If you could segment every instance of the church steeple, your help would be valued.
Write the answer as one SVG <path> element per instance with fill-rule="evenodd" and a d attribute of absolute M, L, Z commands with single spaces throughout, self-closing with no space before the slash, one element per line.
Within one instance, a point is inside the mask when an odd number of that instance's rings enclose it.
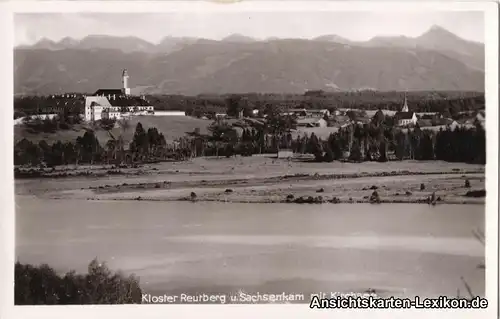
<path fill-rule="evenodd" d="M 407 93 L 405 92 L 404 98 L 404 102 L 401 112 L 409 112 L 409 109 L 407 103 Z"/>
<path fill-rule="evenodd" d="M 124 69 L 122 73 L 122 93 L 126 95 L 130 95 L 130 89 L 128 86 L 128 78 L 129 78 L 127 69 Z"/>

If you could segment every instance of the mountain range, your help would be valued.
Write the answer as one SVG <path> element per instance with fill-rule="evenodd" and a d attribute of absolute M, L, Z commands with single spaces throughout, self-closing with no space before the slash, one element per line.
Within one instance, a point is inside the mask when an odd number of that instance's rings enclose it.
<path fill-rule="evenodd" d="M 121 37 L 101 35 L 90 35 L 80 40 L 65 38 L 57 42 L 44 38 L 32 46 L 19 46 L 14 49 L 14 89 L 17 94 L 49 94 L 65 92 L 93 92 L 100 88 L 119 88 L 121 84 L 121 70 L 127 68 L 133 93 L 166 94 L 235 93 L 257 92 L 266 93 L 302 93 L 307 90 L 345 91 L 366 89 L 381 90 L 449 90 L 484 91 L 484 44 L 463 39 L 439 26 L 434 26 L 418 37 L 375 37 L 367 41 L 354 41 L 335 35 L 325 35 L 312 39 L 285 39 L 271 38 L 260 40 L 239 34 L 233 34 L 221 40 L 215 40 L 186 37 L 165 37 L 157 45 L 136 37 Z"/>

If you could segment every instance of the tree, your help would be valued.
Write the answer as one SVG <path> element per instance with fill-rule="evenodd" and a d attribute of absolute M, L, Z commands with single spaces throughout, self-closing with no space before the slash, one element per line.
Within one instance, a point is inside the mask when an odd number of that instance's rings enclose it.
<path fill-rule="evenodd" d="M 107 131 L 110 136 L 112 136 L 111 132 L 110 131 L 115 127 L 116 123 L 117 122 L 115 118 L 102 118 L 99 122 L 100 127 L 104 130 Z M 112 137 L 113 139 L 115 138 L 113 137 Z"/>
<path fill-rule="evenodd" d="M 372 123 L 378 126 L 378 125 L 382 124 L 385 120 L 385 117 L 381 109 L 379 109 L 375 114 L 372 119 Z"/>
<path fill-rule="evenodd" d="M 83 304 L 118 304 L 141 303 L 142 299 L 142 293 L 139 283 L 139 279 L 132 275 L 126 277 L 120 272 L 112 273 L 106 265 L 100 263 L 94 259 L 89 265 L 87 274 L 77 274 L 73 271 L 68 272 L 63 276 L 59 276 L 54 269 L 45 264 L 38 266 L 34 266 L 17 262 L 15 265 L 15 286 L 14 299 L 15 305 L 60 305 Z"/>
<path fill-rule="evenodd" d="M 351 161 L 360 162 L 362 159 L 361 148 L 358 140 L 355 140 L 352 145 L 352 146 L 349 158 Z"/>
<path fill-rule="evenodd" d="M 335 158 L 333 157 L 335 156 L 333 152 L 328 143 L 325 146 L 325 153 L 323 157 L 323 161 L 326 162 L 333 162 Z"/>
<path fill-rule="evenodd" d="M 396 142 L 395 151 L 395 155 L 398 160 L 403 160 L 405 157 L 405 150 L 406 134 L 402 133 L 404 132 L 399 131 L 396 135 Z"/>
<path fill-rule="evenodd" d="M 102 147 L 100 145 L 98 140 L 93 131 L 86 131 L 82 137 L 78 137 L 76 142 L 77 144 L 77 148 L 79 151 L 79 159 L 84 162 L 92 164 L 96 161 L 100 160 L 101 155 L 102 151 Z"/>
<path fill-rule="evenodd" d="M 131 143 L 130 144 L 130 149 L 137 159 L 138 158 L 142 159 L 149 154 L 149 140 L 145 130 L 144 129 L 141 123 L 139 122 L 136 126 L 135 132 Z"/>
<path fill-rule="evenodd" d="M 22 140 L 15 144 L 14 151 L 14 165 L 36 165 L 40 164 L 42 157 L 42 150 L 35 144 L 25 138 L 22 139 Z"/>
<path fill-rule="evenodd" d="M 357 113 L 355 111 L 351 110 L 350 110 L 346 112 L 346 114 L 349 118 L 352 121 L 356 121 L 358 117 Z"/>
<path fill-rule="evenodd" d="M 277 151 L 280 149 L 280 144 L 282 140 L 283 134 L 292 132 L 290 131 L 296 128 L 297 123 L 295 118 L 291 116 L 287 115 L 288 116 L 282 116 L 277 110 L 273 109 L 269 109 L 267 121 L 267 125 L 273 137 Z"/>
<path fill-rule="evenodd" d="M 309 139 L 307 144 L 307 148 L 306 152 L 315 156 L 315 160 L 318 161 L 322 161 L 323 159 L 323 154 L 324 152 L 323 147 L 321 142 L 314 133 L 312 133 Z"/>
<path fill-rule="evenodd" d="M 233 144 L 237 142 L 238 138 L 236 132 L 233 127 L 226 122 L 221 120 L 217 120 L 212 123 L 208 129 L 211 133 L 211 138 L 210 138 L 215 145 L 216 151 L 216 156 L 219 157 L 219 148 L 227 149 L 227 144 Z"/>
<path fill-rule="evenodd" d="M 242 111 L 241 100 L 242 100 L 241 96 L 237 95 L 231 95 L 230 97 L 226 99 L 227 107 L 227 115 L 230 116 L 235 117 L 239 117 L 240 111 Z"/>

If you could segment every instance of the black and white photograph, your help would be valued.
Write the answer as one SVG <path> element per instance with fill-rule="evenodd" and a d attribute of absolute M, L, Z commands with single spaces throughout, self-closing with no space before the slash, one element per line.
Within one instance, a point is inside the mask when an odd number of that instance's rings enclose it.
<path fill-rule="evenodd" d="M 470 304 L 491 314 L 497 312 L 498 290 L 487 278 L 498 280 L 497 184 L 498 180 L 498 83 L 488 84 L 489 60 L 498 58 L 498 47 L 489 54 L 485 9 L 431 9 L 398 9 L 374 10 L 357 7 L 325 10 L 303 2 L 305 10 L 287 10 L 285 3 L 275 3 L 274 9 L 237 9 L 239 4 L 206 4 L 214 10 L 188 9 L 124 11 L 125 2 L 108 3 L 104 11 L 80 0 L 59 10 L 12 10 L 12 92 L 5 93 L 12 104 L 13 123 L 5 130 L 13 134 L 12 182 L 13 218 L 12 260 L 6 269 L 13 271 L 13 307 L 43 305 L 107 305 L 111 304 L 209 305 L 295 304 L 312 312 L 312 308 L 374 308 L 359 300 L 417 300 L 445 298 Z M 353 301 L 348 307 L 340 301 L 344 299 Z"/>

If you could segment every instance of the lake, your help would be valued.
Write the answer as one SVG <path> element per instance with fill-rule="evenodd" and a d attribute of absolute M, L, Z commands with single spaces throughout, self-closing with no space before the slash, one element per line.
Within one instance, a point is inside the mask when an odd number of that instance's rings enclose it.
<path fill-rule="evenodd" d="M 144 292 L 153 294 L 208 293 L 228 293 L 240 290 L 253 293 L 302 293 L 306 295 L 319 292 L 361 292 L 372 287 L 381 295 L 414 296 L 456 295 L 458 288 L 465 292 L 459 277 L 464 276 L 476 294 L 484 295 L 484 270 L 477 267 L 484 259 L 484 248 L 472 235 L 473 229 L 484 229 L 484 205 L 448 205 L 390 204 L 386 205 L 352 204 L 299 205 L 291 204 L 258 204 L 122 201 L 51 200 L 17 195 L 16 200 L 16 259 L 28 263 L 47 263 L 59 271 L 75 270 L 84 273 L 88 264 L 95 256 L 111 268 L 138 275 Z"/>

